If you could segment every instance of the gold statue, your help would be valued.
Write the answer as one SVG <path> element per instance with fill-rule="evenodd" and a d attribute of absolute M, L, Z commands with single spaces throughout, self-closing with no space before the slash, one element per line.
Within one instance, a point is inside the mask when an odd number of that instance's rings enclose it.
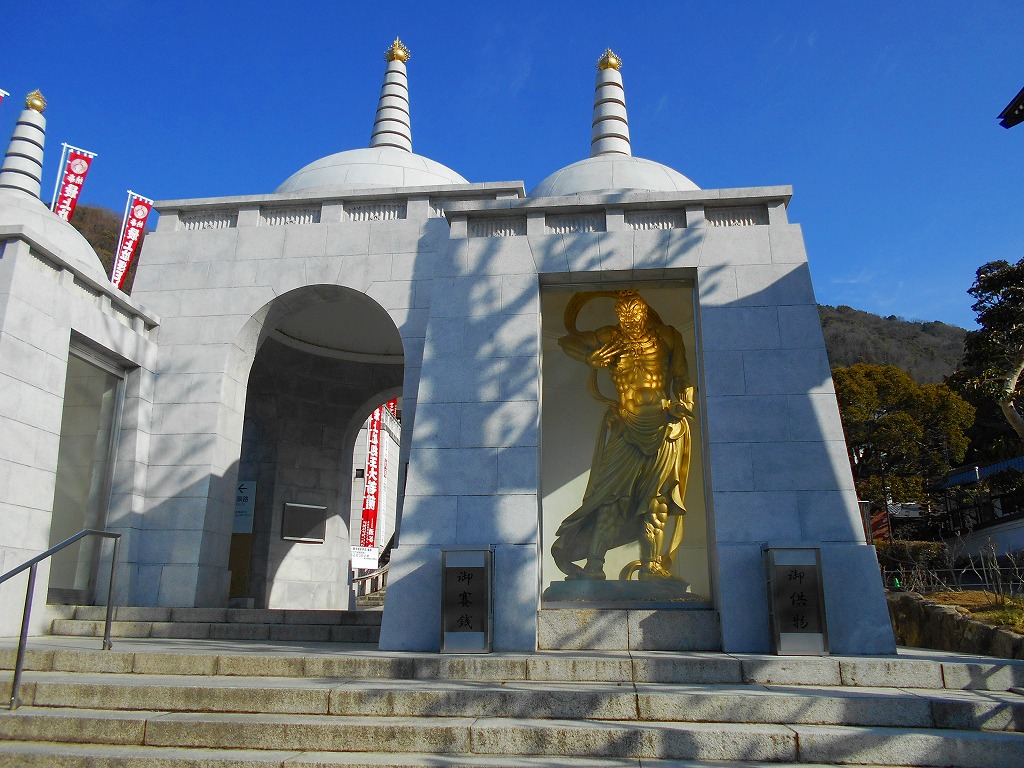
<path fill-rule="evenodd" d="M 581 506 L 560 524 L 551 550 L 555 563 L 568 579 L 605 579 L 604 564 L 606 551 L 631 542 L 639 542 L 641 559 L 624 566 L 618 578 L 627 579 L 636 571 L 640 579 L 674 579 L 669 570 L 682 539 L 685 491 L 690 459 L 690 419 L 694 419 L 694 389 L 690 381 L 682 337 L 678 330 L 664 322 L 635 290 L 582 292 L 574 295 L 565 310 L 564 323 L 568 334 L 557 341 L 568 355 L 591 366 L 589 390 L 594 399 L 608 404 L 599 432 L 588 484 Z M 597 297 L 613 297 L 619 324 L 585 332 L 576 330 L 576 319 L 584 304 Z M 596 375 L 600 369 L 608 369 L 618 395 L 613 399 L 600 394 Z M 676 525 L 666 547 L 666 530 L 671 517 Z M 573 562 L 586 559 L 585 567 Z"/>

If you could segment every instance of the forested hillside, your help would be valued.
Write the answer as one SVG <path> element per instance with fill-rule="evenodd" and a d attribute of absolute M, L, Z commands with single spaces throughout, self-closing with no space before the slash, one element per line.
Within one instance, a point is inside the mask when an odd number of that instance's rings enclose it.
<path fill-rule="evenodd" d="M 838 307 L 818 305 L 826 346 L 832 368 L 860 363 L 893 365 L 906 371 L 920 384 L 940 382 L 956 370 L 963 356 L 966 330 L 937 321 L 927 322 L 908 321 L 895 316 L 883 317 L 842 305 Z"/>
<path fill-rule="evenodd" d="M 114 211 L 103 207 L 79 204 L 76 208 L 70 223 L 80 232 L 95 250 L 106 273 L 111 274 L 121 223 L 121 216 Z M 125 292 L 130 294 L 139 261 L 136 257 L 129 269 L 122 287 Z M 140 249 L 145 236 L 145 232 L 139 244 Z"/>

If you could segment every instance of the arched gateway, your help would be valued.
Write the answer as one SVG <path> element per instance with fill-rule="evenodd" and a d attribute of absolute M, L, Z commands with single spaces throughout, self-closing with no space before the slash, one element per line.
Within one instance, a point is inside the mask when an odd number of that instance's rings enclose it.
<path fill-rule="evenodd" d="M 347 607 L 352 445 L 361 421 L 386 397 L 402 396 L 400 512 L 381 633 L 382 650 L 439 649 L 442 554 L 453 549 L 489 550 L 493 567 L 493 648 L 598 648 L 768 650 L 771 638 L 765 552 L 778 569 L 798 550 L 816 550 L 821 569 L 817 576 L 833 652 L 884 653 L 895 650 L 874 552 L 865 542 L 799 226 L 787 222 L 788 186 L 704 191 L 674 169 L 632 156 L 619 61 L 610 51 L 599 60 L 590 157 L 554 172 L 527 196 L 521 183 L 470 183 L 450 169 L 412 153 L 404 45 L 392 45 L 370 146 L 317 159 L 268 195 L 160 202 L 158 228 L 146 240 L 132 298 L 99 286 L 100 299 L 65 322 L 75 343 L 115 358 L 127 384 L 121 444 L 108 517 L 132 535 L 123 602 L 169 606 L 222 606 L 234 589 L 264 607 Z M 323 532 L 314 546 L 284 535 L 288 504 L 320 511 Z M 250 537 L 231 539 L 235 491 L 248 480 L 258 487 Z M 36 253 L 60 251 L 33 231 L 8 236 L 0 271 Z M 80 318 L 113 308 L 128 318 L 115 334 Z M 0 315 L 0 346 L 26 326 Z M 783 634 L 799 635 L 808 618 L 789 614 Z M 24 209 L 0 196 L 0 216 L 28 216 Z M 52 278 L 62 287 L 78 285 L 87 269 L 69 278 Z M 12 548 L 36 548 L 39 530 Z"/>

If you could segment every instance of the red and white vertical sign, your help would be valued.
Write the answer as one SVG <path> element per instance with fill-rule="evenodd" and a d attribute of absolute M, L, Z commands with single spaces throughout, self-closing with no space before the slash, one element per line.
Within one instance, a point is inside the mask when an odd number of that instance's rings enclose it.
<path fill-rule="evenodd" d="M 153 201 L 143 197 L 129 190 L 129 195 L 111 276 L 111 281 L 117 288 L 121 288 L 128 270 L 136 254 L 139 242 L 143 234 L 146 221 L 151 212 Z"/>
<path fill-rule="evenodd" d="M 70 222 L 92 161 L 97 154 L 64 144 L 64 160 L 52 203 L 51 208 L 56 215 L 65 221 Z"/>
<path fill-rule="evenodd" d="M 367 452 L 364 479 L 364 493 L 359 542 L 360 547 L 376 547 L 376 531 L 379 506 L 382 474 L 381 469 L 381 453 L 382 411 L 385 406 L 381 406 L 372 411 L 367 432 Z"/>
<path fill-rule="evenodd" d="M 389 441 L 382 427 L 383 412 L 387 410 L 391 414 L 397 413 L 397 400 L 392 400 L 373 411 L 370 417 L 367 432 L 367 451 L 364 475 L 364 487 L 359 542 L 358 548 L 353 547 L 353 568 L 376 568 L 376 560 L 379 550 L 383 522 L 386 517 L 386 506 L 387 502 L 386 487 Z M 383 509 L 384 516 L 380 517 Z"/>

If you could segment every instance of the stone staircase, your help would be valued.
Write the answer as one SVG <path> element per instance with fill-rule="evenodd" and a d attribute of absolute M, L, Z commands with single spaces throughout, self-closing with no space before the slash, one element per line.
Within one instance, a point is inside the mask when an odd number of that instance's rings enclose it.
<path fill-rule="evenodd" d="M 0 712 L 0 767 L 65 766 L 72 768 L 239 766 L 459 767 L 496 766 L 599 768 L 691 768 L 698 766 L 829 765 L 1012 767 L 1024 764 L 1024 664 L 918 654 L 892 658 L 743 656 L 719 653 L 611 652 L 578 651 L 470 656 L 385 652 L 343 644 L 124 640 L 105 652 L 66 638 L 42 638 L 29 648 L 19 710 Z M 0 668 L 12 669 L 14 642 L 0 644 Z M 10 672 L 1 672 L 0 693 L 9 698 Z"/>
<path fill-rule="evenodd" d="M 375 608 L 383 608 L 386 596 L 386 588 L 361 596 L 357 596 L 355 600 L 358 607 Z"/>
<path fill-rule="evenodd" d="M 363 643 L 378 643 L 382 613 L 378 610 L 353 611 L 335 610 L 301 610 L 214 608 L 116 607 L 110 631 L 113 638 L 209 639 Z M 105 606 L 79 606 L 49 605 L 48 609 L 54 617 L 49 633 L 56 636 L 103 637 L 106 612 Z"/>

